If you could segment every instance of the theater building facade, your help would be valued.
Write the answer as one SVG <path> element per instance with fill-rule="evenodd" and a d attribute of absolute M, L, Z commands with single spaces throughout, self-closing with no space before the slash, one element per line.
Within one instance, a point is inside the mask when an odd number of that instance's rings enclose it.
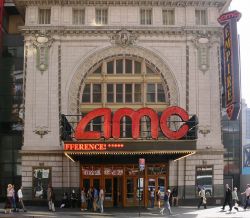
<path fill-rule="evenodd" d="M 26 199 L 46 199 L 46 188 L 51 183 L 56 192 L 56 196 L 60 199 L 63 193 L 90 187 L 105 188 L 105 206 L 135 206 L 139 204 L 148 206 L 149 190 L 160 188 L 162 195 L 167 188 L 178 187 L 179 197 L 183 202 L 197 198 L 197 186 L 203 185 L 210 200 L 218 203 L 223 194 L 223 146 L 221 140 L 220 113 L 220 42 L 222 28 L 216 20 L 226 7 L 226 0 L 206 0 L 202 1 L 192 0 L 155 0 L 135 1 L 123 0 L 77 1 L 71 0 L 53 1 L 37 0 L 39 1 L 15 0 L 17 7 L 25 16 L 25 25 L 20 28 L 24 38 L 24 77 L 25 103 L 24 144 L 21 151 L 22 159 L 22 182 Z"/>

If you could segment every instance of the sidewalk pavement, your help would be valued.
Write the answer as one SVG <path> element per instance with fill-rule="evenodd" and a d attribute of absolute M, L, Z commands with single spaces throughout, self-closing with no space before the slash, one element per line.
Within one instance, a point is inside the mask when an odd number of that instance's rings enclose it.
<path fill-rule="evenodd" d="M 110 217 L 117 217 L 126 218 L 139 217 L 139 212 L 138 208 L 106 208 L 104 213 L 98 213 L 85 211 L 83 212 L 78 209 L 69 209 L 65 208 L 65 209 L 56 208 L 56 212 L 49 212 L 46 207 L 37 207 L 31 206 L 27 207 L 28 211 L 26 212 L 13 212 L 10 214 L 4 214 L 3 206 L 1 203 L 0 208 L 0 218 L 4 217 L 19 218 L 55 218 L 60 217 L 58 218 L 81 217 L 91 218 Z M 160 214 L 159 209 L 155 208 L 153 209 L 149 209 L 141 208 L 140 217 L 148 217 L 155 218 L 160 217 L 187 218 L 218 218 L 222 217 L 239 218 L 250 218 L 250 211 L 249 209 L 245 211 L 241 207 L 238 213 L 234 209 L 230 214 L 228 211 L 224 212 L 221 212 L 221 207 L 213 207 L 206 209 L 201 209 L 199 210 L 195 207 L 187 207 L 183 206 L 181 207 L 173 207 L 172 209 L 173 215 L 169 217 L 168 213 L 163 215 Z"/>

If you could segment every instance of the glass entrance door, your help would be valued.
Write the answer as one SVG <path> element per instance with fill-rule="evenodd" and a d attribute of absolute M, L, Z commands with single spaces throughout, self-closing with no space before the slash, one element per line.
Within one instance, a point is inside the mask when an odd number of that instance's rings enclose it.
<path fill-rule="evenodd" d="M 92 184 L 93 188 L 96 188 L 99 192 L 101 183 L 100 181 L 100 178 L 92 178 Z"/>
<path fill-rule="evenodd" d="M 104 206 L 108 206 L 109 207 L 113 206 L 113 191 L 112 193 L 113 187 L 113 178 L 105 178 L 104 181 L 105 197 Z"/>
<path fill-rule="evenodd" d="M 154 196 L 155 198 L 154 203 L 156 203 L 156 190 L 157 192 L 159 186 L 160 190 L 160 197 L 162 202 L 164 200 L 164 196 L 166 188 L 166 177 L 162 176 L 155 176 L 153 177 L 148 177 L 148 190 L 147 188 L 148 194 L 148 207 L 152 207 L 151 197 L 151 193 L 152 191 L 154 192 Z"/>
<path fill-rule="evenodd" d="M 82 187 L 86 190 L 87 190 L 91 187 L 90 183 L 90 179 L 86 178 L 82 180 L 84 181 L 83 182 Z"/>

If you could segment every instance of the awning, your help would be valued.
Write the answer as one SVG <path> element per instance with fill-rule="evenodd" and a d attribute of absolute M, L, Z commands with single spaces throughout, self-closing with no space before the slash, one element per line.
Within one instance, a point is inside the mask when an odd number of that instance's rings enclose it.
<path fill-rule="evenodd" d="M 93 163 L 100 164 L 111 163 L 109 164 L 119 163 L 123 164 L 128 163 L 137 163 L 139 158 L 145 158 L 148 163 L 158 163 L 167 162 L 170 160 L 178 160 L 196 153 L 196 140 L 171 140 L 166 141 L 152 140 L 145 140 L 139 141 L 130 140 L 126 141 L 92 141 L 64 142 L 64 151 L 65 155 L 73 161 L 78 161 L 93 164 Z"/>

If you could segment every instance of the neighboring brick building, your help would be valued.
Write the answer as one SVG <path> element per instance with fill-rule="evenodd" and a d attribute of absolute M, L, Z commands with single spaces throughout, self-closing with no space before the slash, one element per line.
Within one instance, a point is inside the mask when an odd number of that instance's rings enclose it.
<path fill-rule="evenodd" d="M 223 159 L 224 149 L 221 141 L 220 82 L 220 40 L 222 28 L 216 20 L 227 6 L 227 0 L 170 0 L 134 0 L 76 1 L 72 0 L 52 1 L 39 0 L 41 1 L 17 0 L 15 2 L 19 10 L 25 14 L 25 26 L 20 27 L 24 37 L 24 65 L 25 109 L 24 144 L 22 148 L 22 181 L 27 199 L 44 198 L 47 185 L 51 182 L 59 196 L 65 191 L 92 186 L 104 186 L 106 193 L 106 204 L 110 206 L 132 206 L 138 203 L 139 190 L 147 193 L 143 195 L 143 203 L 147 206 L 149 189 L 160 187 L 162 191 L 169 187 L 178 187 L 180 198 L 184 200 L 197 198 L 197 185 L 204 185 L 207 193 L 214 201 L 223 197 Z M 124 153 L 118 150 L 114 152 L 79 151 L 71 152 L 65 151 L 61 139 L 61 115 L 65 114 L 72 127 L 77 126 L 72 122 L 79 121 L 75 115 L 84 115 L 96 108 L 109 108 L 114 112 L 120 108 L 127 107 L 134 109 L 145 107 L 153 108 L 158 114 L 170 106 L 178 106 L 186 110 L 189 115 L 196 115 L 199 120 L 198 138 L 183 138 L 179 140 L 169 140 L 163 137 L 158 140 L 153 140 L 148 130 L 148 119 L 144 117 L 141 126 L 142 131 L 139 141 L 149 148 Z M 123 118 L 121 124 L 121 140 L 101 139 L 93 143 L 122 143 L 126 146 L 137 146 L 137 142 L 131 139 L 131 120 Z M 103 131 L 102 119 L 96 119 L 88 125 L 89 130 Z M 141 180 L 138 174 L 138 157 L 146 158 L 146 167 Z M 180 160 L 176 159 L 194 154 Z M 91 142 L 86 140 L 80 142 L 85 143 Z M 170 121 L 177 121 L 173 117 Z M 141 189 L 138 184 L 145 187 Z"/>

